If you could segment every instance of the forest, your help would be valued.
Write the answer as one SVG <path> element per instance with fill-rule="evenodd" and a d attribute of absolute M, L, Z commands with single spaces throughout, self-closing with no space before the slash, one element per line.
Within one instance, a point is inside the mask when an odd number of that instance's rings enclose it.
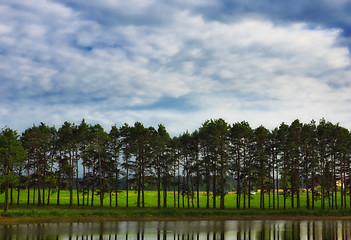
<path fill-rule="evenodd" d="M 108 133 L 98 124 L 89 124 L 83 119 L 79 125 L 67 121 L 59 128 L 42 123 L 27 129 L 21 134 L 7 127 L 2 128 L 0 135 L 0 174 L 1 193 L 5 194 L 4 210 L 8 211 L 9 203 L 18 204 L 22 190 L 26 195 L 27 204 L 45 205 L 50 204 L 50 195 L 54 190 L 56 194 L 55 204 L 61 205 L 60 191 L 69 191 L 69 205 L 93 205 L 94 196 L 98 195 L 101 207 L 105 198 L 110 198 L 110 203 L 117 207 L 120 201 L 119 192 L 123 190 L 127 208 L 130 191 L 137 192 L 136 207 L 145 207 L 145 191 L 153 190 L 157 192 L 157 206 L 160 208 L 169 206 L 168 191 L 174 194 L 172 206 L 179 209 L 181 200 L 199 207 L 200 192 L 206 196 L 206 208 L 216 208 L 218 200 L 221 209 L 225 208 L 224 196 L 230 192 L 236 195 L 236 209 L 251 208 L 252 193 L 256 191 L 260 198 L 259 208 L 300 208 L 302 200 L 307 209 L 315 209 L 317 199 L 321 208 L 341 209 L 351 207 L 351 186 L 350 182 L 351 170 L 351 135 L 348 129 L 322 119 L 318 122 L 302 123 L 297 119 L 289 125 L 283 123 L 271 130 L 261 126 L 253 128 L 245 121 L 230 124 L 222 119 L 206 120 L 197 130 L 171 137 L 162 123 L 157 128 L 145 126 L 137 121 L 134 125 L 112 126 Z M 14 191 L 18 192 L 17 199 L 13 199 L 12 195 Z M 73 203 L 74 197 L 77 202 Z"/>

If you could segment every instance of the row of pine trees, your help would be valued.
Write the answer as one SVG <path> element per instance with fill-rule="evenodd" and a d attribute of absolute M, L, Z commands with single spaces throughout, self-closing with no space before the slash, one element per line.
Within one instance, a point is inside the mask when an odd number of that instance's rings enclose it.
<path fill-rule="evenodd" d="M 68 189 L 70 193 L 69 205 L 94 205 L 94 196 L 99 195 L 101 207 L 105 198 L 109 196 L 111 206 L 118 206 L 120 198 L 118 194 L 120 190 L 125 190 L 127 208 L 130 189 L 137 192 L 137 207 L 145 207 L 145 190 L 158 190 L 158 207 L 200 206 L 200 191 L 206 194 L 206 208 L 215 208 L 218 200 L 220 208 L 225 208 L 224 198 L 228 191 L 234 191 L 236 195 L 236 208 L 251 208 L 251 193 L 259 188 L 260 200 L 260 208 L 301 208 L 301 188 L 305 189 L 303 200 L 308 209 L 315 209 L 317 200 L 322 209 L 351 207 L 351 186 L 350 182 L 351 170 L 351 132 L 345 128 L 321 119 L 318 124 L 313 121 L 306 124 L 296 120 L 289 125 L 283 123 L 272 131 L 262 126 L 253 129 L 246 121 L 229 124 L 222 119 L 204 121 L 199 129 L 191 133 L 187 132 L 171 138 L 163 124 L 156 127 L 145 127 L 140 121 L 132 125 L 125 124 L 119 128 L 113 125 L 108 133 L 98 124 L 94 125 L 88 124 L 83 120 L 79 125 L 66 122 L 58 129 L 42 124 L 27 129 L 20 135 L 8 128 L 3 129 L 0 136 L 1 190 L 5 192 L 5 211 L 9 203 L 16 203 L 12 196 L 13 190 L 18 192 L 17 205 L 22 189 L 27 189 L 27 204 L 51 204 L 50 195 L 54 190 L 58 195 L 55 204 L 60 205 L 60 192 Z M 167 202 L 167 192 L 173 192 L 173 203 Z M 227 187 L 234 186 L 234 190 Z"/>

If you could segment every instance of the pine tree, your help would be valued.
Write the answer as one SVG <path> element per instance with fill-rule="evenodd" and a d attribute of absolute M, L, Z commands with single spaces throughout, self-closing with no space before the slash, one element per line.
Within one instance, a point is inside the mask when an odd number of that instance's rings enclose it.
<path fill-rule="evenodd" d="M 9 186 L 17 182 L 19 177 L 15 175 L 13 169 L 18 166 L 22 165 L 24 161 L 26 153 L 19 139 L 17 132 L 9 128 L 3 128 L 0 134 L 0 167 L 1 165 L 0 185 L 2 189 L 5 193 L 4 212 L 7 212 L 9 205 Z"/>

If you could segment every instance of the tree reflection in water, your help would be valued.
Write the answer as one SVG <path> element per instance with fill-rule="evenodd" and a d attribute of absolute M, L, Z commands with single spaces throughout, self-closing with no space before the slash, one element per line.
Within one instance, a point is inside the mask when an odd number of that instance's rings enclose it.
<path fill-rule="evenodd" d="M 332 239 L 351 240 L 351 220 L 329 220 L 327 221 L 143 221 L 137 222 L 133 221 L 115 222 L 87 223 L 71 223 L 49 224 L 0 226 L 0 239 L 7 240 L 13 239 L 38 240 L 55 240 L 118 240 L 147 240 L 151 239 L 164 240 L 168 239 L 177 240 L 198 240 L 202 239 L 211 240 L 224 239 L 228 240 L 235 239 L 242 239 L 246 240 L 263 239 L 283 240 L 288 239 L 296 240 L 301 239 L 313 240 L 326 239 Z"/>

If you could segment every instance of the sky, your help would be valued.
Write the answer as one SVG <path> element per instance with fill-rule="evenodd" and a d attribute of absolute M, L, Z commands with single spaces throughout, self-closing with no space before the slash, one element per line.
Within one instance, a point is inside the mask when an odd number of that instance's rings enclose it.
<path fill-rule="evenodd" d="M 100 123 L 108 132 L 112 125 L 122 126 L 125 122 L 132 125 L 137 121 L 148 127 L 163 124 L 172 135 L 197 129 L 208 119 L 222 118 L 230 124 L 247 120 L 253 128 L 262 125 L 270 129 L 277 127 L 283 122 L 290 124 L 295 118 L 305 123 L 323 118 L 351 129 L 351 0 L 300 0 L 292 1 L 270 0 L 156 0 L 0 0 L 0 128 L 7 126 L 20 132 L 41 122 L 58 128 L 66 121 L 78 124 L 84 119 L 91 124 Z"/>

